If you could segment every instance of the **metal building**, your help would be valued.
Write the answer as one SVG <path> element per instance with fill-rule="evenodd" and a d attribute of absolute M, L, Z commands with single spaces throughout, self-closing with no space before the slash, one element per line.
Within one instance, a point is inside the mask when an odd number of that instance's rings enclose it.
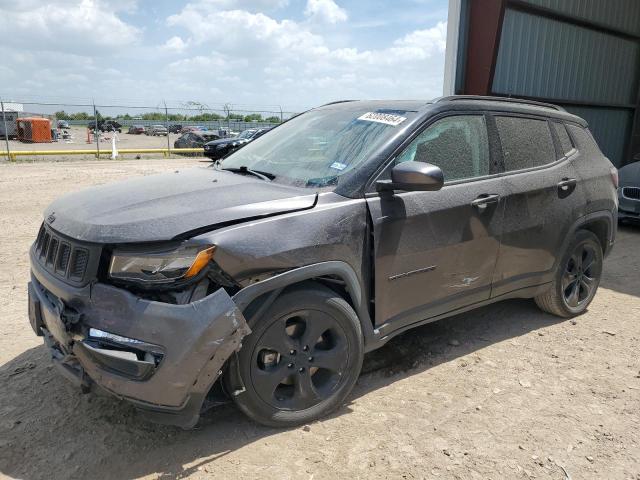
<path fill-rule="evenodd" d="M 465 94 L 511 96 L 538 100 L 558 104 L 587 120 L 604 153 L 619 167 L 640 159 L 640 0 L 450 0 L 445 75 L 445 94 Z"/>

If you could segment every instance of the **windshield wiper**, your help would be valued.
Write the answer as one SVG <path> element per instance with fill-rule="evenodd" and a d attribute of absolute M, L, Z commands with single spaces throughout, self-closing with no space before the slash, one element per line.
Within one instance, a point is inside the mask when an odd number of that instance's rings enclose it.
<path fill-rule="evenodd" d="M 234 173 L 245 174 L 249 174 L 257 177 L 263 179 L 261 180 L 270 181 L 272 180 L 277 176 L 269 172 L 259 171 L 250 169 L 244 165 L 239 167 L 224 167 L 220 169 L 222 170 L 229 171 Z"/>

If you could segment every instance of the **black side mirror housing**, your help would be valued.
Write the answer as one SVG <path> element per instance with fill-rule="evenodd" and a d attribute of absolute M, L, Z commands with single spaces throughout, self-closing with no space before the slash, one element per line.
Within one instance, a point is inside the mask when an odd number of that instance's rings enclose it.
<path fill-rule="evenodd" d="M 414 191 L 436 191 L 441 189 L 444 183 L 444 176 L 442 170 L 437 166 L 424 162 L 406 161 L 398 164 L 394 166 L 391 172 L 391 180 L 377 180 L 376 185 L 377 191 L 391 191 L 395 190 Z"/>

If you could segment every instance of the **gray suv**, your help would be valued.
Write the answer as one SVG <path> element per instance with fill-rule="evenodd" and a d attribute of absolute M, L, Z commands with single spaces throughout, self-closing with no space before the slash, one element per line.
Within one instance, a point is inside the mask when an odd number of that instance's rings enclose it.
<path fill-rule="evenodd" d="M 230 397 L 246 415 L 268 426 L 292 426 L 319 418 L 342 404 L 357 380 L 365 354 L 410 328 L 508 298 L 533 298 L 544 311 L 567 318 L 584 312 L 597 291 L 605 256 L 613 245 L 617 224 L 617 172 L 601 152 L 582 119 L 552 105 L 500 98 L 453 96 L 430 101 L 346 101 L 325 105 L 294 117 L 225 159 L 224 163 L 105 185 L 62 197 L 45 210 L 43 224 L 30 251 L 29 317 L 36 334 L 43 336 L 57 368 L 86 392 L 95 388 L 131 402 L 152 419 L 188 428 L 195 425 L 202 411 Z"/>

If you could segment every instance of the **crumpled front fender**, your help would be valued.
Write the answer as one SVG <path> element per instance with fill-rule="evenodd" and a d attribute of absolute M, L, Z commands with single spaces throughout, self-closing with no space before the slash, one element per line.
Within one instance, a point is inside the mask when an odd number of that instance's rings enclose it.
<path fill-rule="evenodd" d="M 73 352 L 93 381 L 114 395 L 130 401 L 153 414 L 156 421 L 191 426 L 196 423 L 202 401 L 219 375 L 223 365 L 232 353 L 240 348 L 242 338 L 251 332 L 243 315 L 223 288 L 202 299 L 185 305 L 174 305 L 140 299 L 127 291 L 103 284 L 96 284 L 91 291 L 91 307 L 84 316 L 83 323 L 94 328 L 163 347 L 164 356 L 156 371 L 149 379 L 140 382 L 130 380 L 102 368 L 92 359 L 90 350 L 81 342 L 74 343 Z"/>

